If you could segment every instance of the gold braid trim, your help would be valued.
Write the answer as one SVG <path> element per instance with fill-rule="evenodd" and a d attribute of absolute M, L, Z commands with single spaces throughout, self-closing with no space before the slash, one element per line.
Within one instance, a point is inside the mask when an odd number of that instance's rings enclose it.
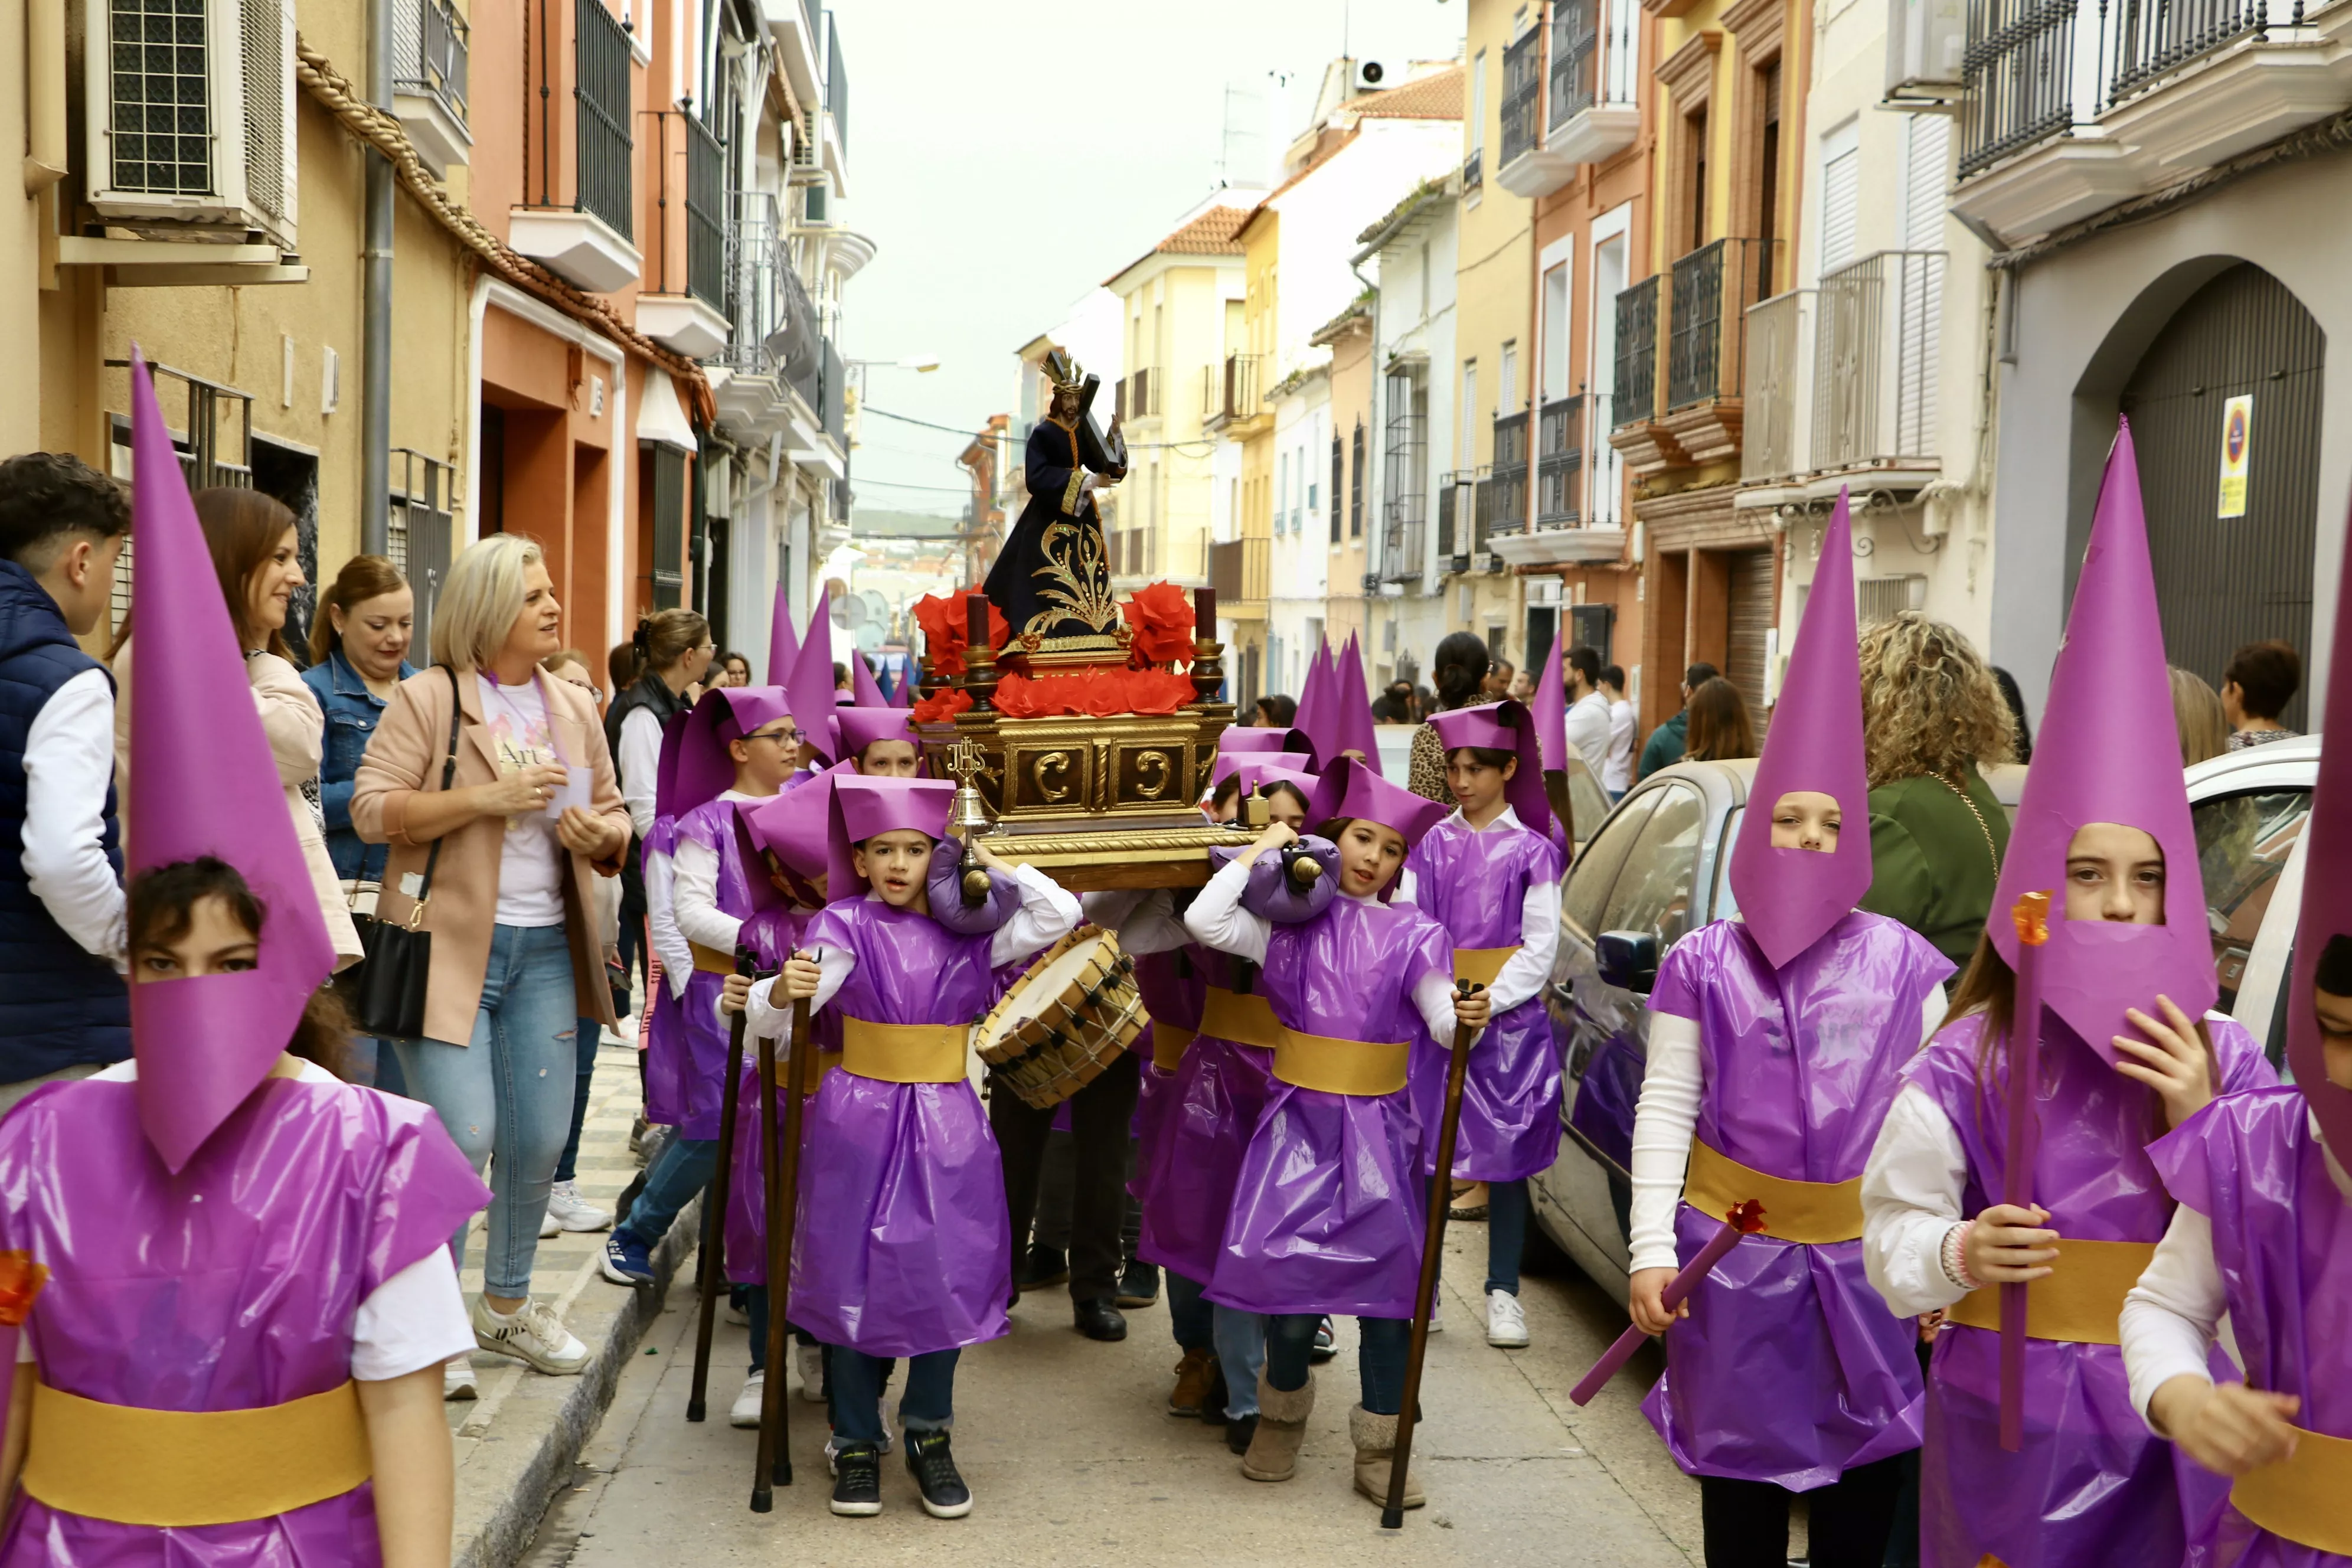
<path fill-rule="evenodd" d="M 716 400 L 699 365 L 634 331 L 606 299 L 584 292 L 501 242 L 468 211 L 452 203 L 421 162 L 396 118 L 364 100 L 352 81 L 298 34 L 296 44 L 296 79 L 358 139 L 377 150 L 393 164 L 400 182 L 428 215 L 472 253 L 480 266 L 595 329 L 628 351 L 660 365 L 680 383 L 702 425 L 716 422 Z"/>

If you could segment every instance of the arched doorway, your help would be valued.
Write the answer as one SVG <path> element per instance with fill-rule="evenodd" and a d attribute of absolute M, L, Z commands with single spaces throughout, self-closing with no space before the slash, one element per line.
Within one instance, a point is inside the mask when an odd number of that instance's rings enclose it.
<path fill-rule="evenodd" d="M 2325 337 L 2315 319 L 2279 280 L 2252 263 L 2239 263 L 2214 276 L 2188 299 L 2156 334 L 2124 387 L 2119 405 L 2132 422 L 2168 658 L 2218 685 L 2230 654 L 2251 640 L 2283 637 L 2310 661 Z M 2225 500 L 2221 483 L 2225 424 L 2239 398 L 2251 398 L 2242 501 Z M 2305 728 L 2306 698 L 2300 693 L 2282 719 L 2291 729 Z M 2077 537 L 2068 556 L 2078 564 L 2084 539 Z"/>

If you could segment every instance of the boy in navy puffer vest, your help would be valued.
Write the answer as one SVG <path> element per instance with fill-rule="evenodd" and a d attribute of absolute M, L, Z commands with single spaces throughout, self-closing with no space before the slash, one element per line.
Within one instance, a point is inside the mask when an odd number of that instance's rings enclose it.
<path fill-rule="evenodd" d="M 117 563 L 131 517 L 122 488 L 71 456 L 36 452 L 0 461 L 0 1110 L 47 1079 L 81 1076 L 131 1055 L 127 993 L 121 972 L 124 904 L 113 780 L 113 685 L 110 673 L 75 641 L 99 628 L 110 607 Z"/>

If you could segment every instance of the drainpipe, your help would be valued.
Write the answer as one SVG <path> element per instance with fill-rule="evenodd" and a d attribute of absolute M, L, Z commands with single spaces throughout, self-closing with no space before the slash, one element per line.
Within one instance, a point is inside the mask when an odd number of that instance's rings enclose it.
<path fill-rule="evenodd" d="M 362 359 L 364 379 L 362 402 L 361 552 L 381 555 L 388 552 L 391 366 L 391 317 L 393 302 L 394 169 L 383 154 L 371 147 L 365 150 L 365 205 L 362 289 L 363 338 Z M 369 98 L 389 113 L 393 97 L 393 0 L 367 0 L 370 42 Z M 414 5 L 425 0 L 397 0 Z"/>

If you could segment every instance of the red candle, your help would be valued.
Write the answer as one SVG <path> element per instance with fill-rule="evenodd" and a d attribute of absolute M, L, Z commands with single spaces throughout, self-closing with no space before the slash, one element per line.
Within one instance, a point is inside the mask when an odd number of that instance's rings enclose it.
<path fill-rule="evenodd" d="M 1722 1227 L 1674 1278 L 1662 1291 L 1662 1303 L 1669 1312 L 1676 1309 L 1744 1235 L 1762 1231 L 1764 1210 L 1759 1201 L 1750 1199 L 1727 1212 Z M 1630 1325 L 1570 1392 L 1571 1402 L 1581 1407 L 1589 1403 L 1648 1336 L 1640 1329 Z"/>
<path fill-rule="evenodd" d="M 1195 619 L 1195 638 L 1199 641 L 1216 641 L 1216 605 L 1215 591 L 1212 586 L 1195 587 L 1192 593 Z"/>
<path fill-rule="evenodd" d="M 989 616 L 989 602 L 984 593 L 974 590 L 966 597 L 968 637 L 971 649 L 976 651 L 992 648 Z"/>

